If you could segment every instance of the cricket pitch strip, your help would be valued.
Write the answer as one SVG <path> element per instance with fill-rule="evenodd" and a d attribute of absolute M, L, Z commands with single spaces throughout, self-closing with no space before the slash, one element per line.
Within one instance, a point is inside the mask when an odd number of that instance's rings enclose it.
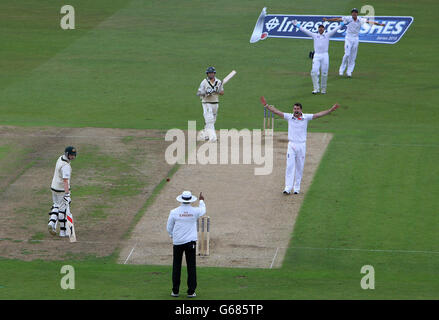
<path fill-rule="evenodd" d="M 276 132 L 274 138 L 274 153 L 273 172 L 269 175 L 255 176 L 254 171 L 255 165 L 199 165 L 182 165 L 149 207 L 132 232 L 130 239 L 125 242 L 120 252 L 119 263 L 134 264 L 172 265 L 172 243 L 166 231 L 166 225 L 169 212 L 180 204 L 174 199 L 184 190 L 189 190 L 197 196 L 201 190 L 205 198 L 207 214 L 210 218 L 210 256 L 197 256 L 197 266 L 234 267 L 267 268 L 277 268 L 281 266 L 286 252 L 300 207 L 327 146 L 332 138 L 330 133 L 308 133 L 306 159 L 300 195 L 283 195 L 287 145 L 287 132 Z"/>

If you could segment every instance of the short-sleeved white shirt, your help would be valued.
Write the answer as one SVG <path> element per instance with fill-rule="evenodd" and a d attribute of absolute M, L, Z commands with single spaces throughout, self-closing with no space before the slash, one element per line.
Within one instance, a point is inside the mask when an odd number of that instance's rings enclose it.
<path fill-rule="evenodd" d="M 220 92 L 224 90 L 221 80 L 215 78 L 213 83 L 207 78 L 205 78 L 200 84 L 198 91 L 198 94 L 204 95 L 202 97 L 202 102 L 205 103 L 218 103 L 219 101 L 219 96 L 217 92 L 214 92 L 214 93 L 210 95 L 206 95 L 208 89 L 218 90 Z"/>
<path fill-rule="evenodd" d="M 306 143 L 307 133 L 307 125 L 309 121 L 313 119 L 313 114 L 302 114 L 302 116 L 297 118 L 291 113 L 284 113 L 284 119 L 288 121 L 288 138 L 289 142 L 296 143 Z"/>
<path fill-rule="evenodd" d="M 52 181 L 51 188 L 53 191 L 62 192 L 64 191 L 64 186 L 63 179 L 68 179 L 69 185 L 69 189 L 70 187 L 70 181 L 72 169 L 70 163 L 70 161 L 64 156 L 66 155 L 63 155 L 58 158 L 55 169 L 54 174 Z"/>
<path fill-rule="evenodd" d="M 343 21 L 347 26 L 346 34 L 345 38 L 354 39 L 358 39 L 360 30 L 362 25 L 367 22 L 366 18 L 359 17 L 358 16 L 356 21 L 351 17 L 353 16 L 346 16 L 342 18 Z"/>

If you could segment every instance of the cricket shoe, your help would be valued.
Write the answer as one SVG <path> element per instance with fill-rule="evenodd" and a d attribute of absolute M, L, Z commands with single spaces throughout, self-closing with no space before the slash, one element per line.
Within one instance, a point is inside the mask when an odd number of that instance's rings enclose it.
<path fill-rule="evenodd" d="M 50 234 L 54 236 L 55 234 L 56 236 L 56 232 L 55 225 L 52 221 L 48 224 L 48 230 Z"/>
<path fill-rule="evenodd" d="M 318 94 L 319 92 L 319 90 L 314 90 L 313 89 L 312 94 Z"/>
<path fill-rule="evenodd" d="M 321 93 L 322 94 L 326 94 L 326 90 L 322 90 Z"/>
<path fill-rule="evenodd" d="M 347 74 L 348 79 L 349 78 L 352 78 L 352 74 Z"/>
<path fill-rule="evenodd" d="M 199 132 L 198 139 L 200 141 L 206 141 L 210 138 L 205 134 L 204 130 L 202 130 Z"/>
<path fill-rule="evenodd" d="M 284 193 L 282 194 L 289 195 L 291 192 L 286 189 L 282 192 Z"/>
<path fill-rule="evenodd" d="M 196 293 L 194 292 L 191 294 L 187 294 L 188 299 L 189 298 L 193 298 L 196 297 Z"/>
<path fill-rule="evenodd" d="M 61 230 L 59 233 L 59 236 L 62 237 L 66 237 L 67 236 L 65 230 Z"/>
<path fill-rule="evenodd" d="M 343 76 L 344 72 L 339 72 L 339 76 Z"/>
<path fill-rule="evenodd" d="M 294 191 L 294 194 L 299 194 L 301 192 L 297 191 Z"/>
<path fill-rule="evenodd" d="M 179 297 L 179 293 L 174 293 L 172 290 L 171 295 L 173 297 Z"/>

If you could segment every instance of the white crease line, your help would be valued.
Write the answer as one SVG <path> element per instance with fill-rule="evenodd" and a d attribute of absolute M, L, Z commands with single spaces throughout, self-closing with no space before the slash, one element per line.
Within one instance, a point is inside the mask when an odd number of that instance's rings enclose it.
<path fill-rule="evenodd" d="M 131 256 L 137 244 L 138 243 L 136 243 L 131 250 L 130 254 L 129 254 L 124 263 L 125 265 Z"/>
<path fill-rule="evenodd" d="M 127 136 L 102 136 L 82 135 L 66 135 L 62 136 L 57 134 L 55 135 L 48 135 L 28 134 L 30 135 L 22 134 L 1 134 L 0 132 L 0 136 L 9 137 L 33 137 L 37 138 L 41 137 L 62 138 L 91 138 L 96 139 L 94 138 L 111 139 L 121 139 L 125 137 Z M 145 136 L 141 136 L 142 139 Z"/>
<path fill-rule="evenodd" d="M 413 253 L 432 254 L 439 254 L 439 251 L 429 251 L 409 250 L 404 250 L 384 249 L 369 249 L 349 248 L 328 248 L 308 247 L 291 247 L 291 249 L 295 249 L 316 250 L 325 250 L 346 251 L 351 251 L 372 252 L 376 252 L 397 253 Z"/>
<path fill-rule="evenodd" d="M 397 253 L 402 253 L 429 254 L 439 254 L 439 251 L 417 250 L 409 250 L 387 249 L 371 249 L 349 248 L 335 248 L 331 247 L 325 248 L 321 247 L 262 247 L 259 249 L 274 249 L 276 248 L 276 252 L 273 258 L 272 265 L 274 265 L 274 262 L 280 248 L 287 250 L 291 249 L 314 250 L 321 250 L 344 251 L 349 251 L 372 252 Z M 44 239 L 40 240 L 24 239 L 15 239 L 4 237 L 6 238 L 0 237 L 0 241 L 12 241 L 21 242 L 38 242 L 36 243 L 45 242 L 49 243 L 53 242 L 64 243 L 62 238 L 56 239 Z M 98 241 L 84 240 L 80 243 L 101 244 L 118 243 L 124 243 L 123 239 L 122 241 Z M 137 245 L 137 244 L 142 243 L 146 243 L 150 244 L 150 242 L 146 241 L 141 242 L 137 241 L 127 258 L 128 259 Z"/>
<path fill-rule="evenodd" d="M 62 238 L 50 239 L 44 239 L 40 240 L 32 239 L 15 239 L 4 237 L 6 238 L 0 238 L 0 241 L 10 241 L 18 243 L 24 243 L 28 242 L 35 243 L 53 243 L 53 242 L 62 244 L 66 242 Z M 78 240 L 77 242 L 93 244 L 99 245 L 103 245 L 111 243 L 119 243 L 122 241 L 100 241 L 82 240 Z"/>
<path fill-rule="evenodd" d="M 403 146 L 412 147 L 426 147 L 439 148 L 439 145 L 431 144 L 408 144 L 388 143 L 384 143 L 364 142 L 339 142 L 335 141 L 334 144 L 356 145 L 364 145 L 383 146 L 400 146 L 405 147 Z"/>
<path fill-rule="evenodd" d="M 278 248 L 277 246 L 275 254 L 272 260 L 270 267 L 270 269 L 272 269 L 277 255 L 279 250 L 279 246 Z"/>

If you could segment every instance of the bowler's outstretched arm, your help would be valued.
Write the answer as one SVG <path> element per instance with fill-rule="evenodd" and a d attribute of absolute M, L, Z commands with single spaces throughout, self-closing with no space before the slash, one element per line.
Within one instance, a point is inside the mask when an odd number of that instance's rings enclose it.
<path fill-rule="evenodd" d="M 336 110 L 339 106 L 338 104 L 334 104 L 330 109 L 326 110 L 316 113 L 313 115 L 313 119 L 316 119 L 327 115 L 332 112 Z"/>
<path fill-rule="evenodd" d="M 284 113 L 280 111 L 272 105 L 268 105 L 265 107 L 273 113 L 276 114 L 281 117 L 284 118 Z"/>

